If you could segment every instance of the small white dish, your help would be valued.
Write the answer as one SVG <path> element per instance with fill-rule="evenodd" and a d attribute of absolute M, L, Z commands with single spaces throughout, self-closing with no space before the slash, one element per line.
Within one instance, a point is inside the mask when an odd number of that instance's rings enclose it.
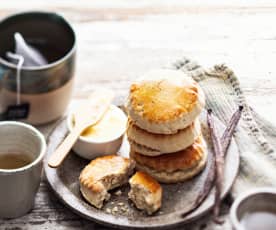
<path fill-rule="evenodd" d="M 248 219 L 248 215 L 257 212 L 261 212 L 276 213 L 276 189 L 274 188 L 257 188 L 241 195 L 235 200 L 231 208 L 230 213 L 230 217 L 232 225 L 234 230 L 247 230 L 249 229 L 245 227 L 243 223 L 243 218 L 247 217 Z M 257 226 L 253 226 L 256 227 L 253 229 L 267 229 L 265 228 L 258 228 Z M 263 223 L 259 223 L 262 225 L 263 227 Z"/>
<path fill-rule="evenodd" d="M 124 134 L 126 129 L 127 123 L 127 117 L 123 111 L 118 107 L 114 105 L 110 105 L 109 109 L 118 116 L 123 124 L 117 130 L 109 129 L 107 128 L 106 132 L 109 134 L 107 138 L 96 138 L 85 136 L 80 136 L 77 141 L 73 146 L 73 150 L 75 153 L 83 158 L 91 160 L 99 156 L 105 155 L 116 154 L 121 146 Z M 70 132 L 72 131 L 73 125 L 73 116 L 74 112 L 72 110 L 67 117 L 67 126 Z M 108 116 L 109 110 L 108 113 L 104 116 Z"/>

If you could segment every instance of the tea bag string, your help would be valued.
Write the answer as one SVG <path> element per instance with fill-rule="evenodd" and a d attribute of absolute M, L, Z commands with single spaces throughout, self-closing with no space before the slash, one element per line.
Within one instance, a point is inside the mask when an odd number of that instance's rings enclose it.
<path fill-rule="evenodd" d="M 20 55 L 9 52 L 7 52 L 7 56 L 10 58 L 14 59 L 18 61 L 17 63 L 16 70 L 16 104 L 19 105 L 21 104 L 21 77 L 20 75 L 22 67 L 24 62 L 24 58 Z"/>

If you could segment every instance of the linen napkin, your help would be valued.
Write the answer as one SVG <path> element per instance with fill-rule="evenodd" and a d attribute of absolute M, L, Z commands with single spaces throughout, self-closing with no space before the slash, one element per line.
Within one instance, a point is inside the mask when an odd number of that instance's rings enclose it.
<path fill-rule="evenodd" d="M 186 58 L 182 58 L 174 63 L 170 68 L 181 70 L 188 74 L 199 83 L 205 93 L 206 99 L 206 107 L 211 108 L 216 116 L 225 124 L 230 120 L 231 115 L 235 112 L 239 105 L 242 105 L 244 108 L 240 122 L 234 135 L 239 151 L 241 160 L 239 174 L 232 188 L 230 196 L 234 199 L 240 194 L 253 188 L 264 186 L 276 186 L 276 127 L 271 123 L 266 121 L 254 111 L 250 107 L 247 102 L 243 92 L 240 86 L 239 80 L 231 69 L 224 65 L 217 65 L 208 71 L 204 69 L 196 63 Z M 224 203 L 223 209 L 225 222 L 223 226 L 215 225 L 209 215 L 192 225 L 188 225 L 186 229 L 231 229 L 228 214 L 230 205 L 228 197 Z"/>

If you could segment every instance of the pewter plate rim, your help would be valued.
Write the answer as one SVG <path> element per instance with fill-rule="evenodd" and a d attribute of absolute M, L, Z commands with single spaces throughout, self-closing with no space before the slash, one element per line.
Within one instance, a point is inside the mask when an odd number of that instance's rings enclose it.
<path fill-rule="evenodd" d="M 181 213 L 184 211 L 178 210 L 166 215 L 165 219 L 170 221 L 160 221 L 160 217 L 158 215 L 155 221 L 153 220 L 155 216 L 149 217 L 149 222 L 140 220 L 129 220 L 123 217 L 105 213 L 106 212 L 98 210 L 96 211 L 91 210 L 91 205 L 90 205 L 84 201 L 80 201 L 62 181 L 59 177 L 56 169 L 50 168 L 47 164 L 47 160 L 51 152 L 51 147 L 47 152 L 44 162 L 44 168 L 47 181 L 51 188 L 64 205 L 69 208 L 75 213 L 84 218 L 109 227 L 125 229 L 165 229 L 175 227 L 180 225 L 189 223 L 199 218 L 208 212 L 212 208 L 213 204 L 209 205 L 202 210 L 200 210 L 201 207 L 184 218 L 181 217 Z M 226 157 L 226 166 L 228 157 L 234 158 L 235 165 L 229 168 L 234 172 L 231 172 L 231 178 L 228 178 L 227 183 L 223 186 L 223 190 L 222 197 L 224 197 L 228 194 L 237 175 L 239 167 L 239 154 L 237 146 L 233 138 L 228 153 Z M 66 120 L 62 120 L 52 131 L 51 135 L 55 134 L 55 132 L 61 125 L 66 126 Z M 218 125 L 219 131 L 224 130 L 224 126 L 217 118 L 216 120 Z M 207 113 L 203 112 L 201 120 L 205 118 Z M 212 195 L 210 193 L 208 197 Z"/>

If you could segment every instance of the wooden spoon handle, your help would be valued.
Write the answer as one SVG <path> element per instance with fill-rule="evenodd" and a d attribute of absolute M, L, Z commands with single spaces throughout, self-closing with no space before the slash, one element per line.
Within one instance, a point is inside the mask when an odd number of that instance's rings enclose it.
<path fill-rule="evenodd" d="M 48 161 L 48 165 L 53 168 L 57 168 L 63 161 L 66 157 L 70 151 L 72 147 L 77 140 L 82 131 L 82 129 L 77 127 L 75 127 L 72 131 L 59 146 L 54 153 L 52 153 L 49 160 Z"/>

